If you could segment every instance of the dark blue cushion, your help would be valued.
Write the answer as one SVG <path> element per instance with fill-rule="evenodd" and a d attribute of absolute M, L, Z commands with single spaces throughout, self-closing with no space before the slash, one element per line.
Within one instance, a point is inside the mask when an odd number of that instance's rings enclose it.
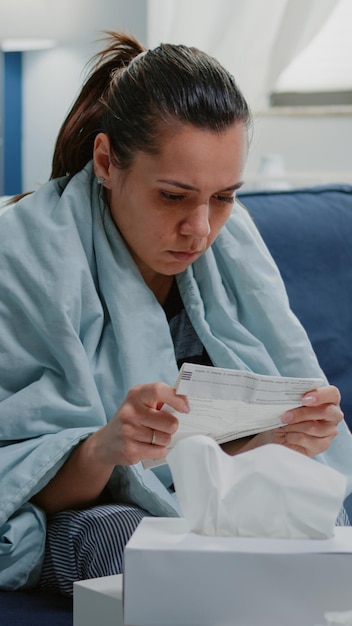
<path fill-rule="evenodd" d="M 291 306 L 308 333 L 322 368 L 330 382 L 340 389 L 342 396 L 342 406 L 347 423 L 352 427 L 352 185 L 330 185 L 287 191 L 241 192 L 238 198 L 248 209 L 280 270 L 286 286 Z"/>
<path fill-rule="evenodd" d="M 55 594 L 48 594 L 34 590 L 32 591 L 14 591 L 8 592 L 0 591 L 0 622 L 1 626 L 72 626 L 73 622 L 73 608 L 72 599 Z"/>

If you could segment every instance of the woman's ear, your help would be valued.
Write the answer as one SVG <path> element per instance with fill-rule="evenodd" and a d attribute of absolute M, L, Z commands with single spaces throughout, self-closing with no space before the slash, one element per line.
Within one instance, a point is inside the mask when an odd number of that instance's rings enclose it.
<path fill-rule="evenodd" d="M 110 154 L 110 141 L 108 137 L 105 133 L 99 133 L 95 138 L 93 151 L 94 171 L 97 178 L 102 185 L 108 189 L 111 189 L 111 182 L 112 164 Z"/>

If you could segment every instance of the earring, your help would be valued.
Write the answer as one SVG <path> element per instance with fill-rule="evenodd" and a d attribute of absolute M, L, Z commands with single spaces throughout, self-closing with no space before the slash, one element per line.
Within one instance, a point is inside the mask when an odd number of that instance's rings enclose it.
<path fill-rule="evenodd" d="M 106 181 L 106 180 L 103 176 L 99 176 L 98 178 L 97 176 L 97 182 L 99 185 L 103 185 Z"/>

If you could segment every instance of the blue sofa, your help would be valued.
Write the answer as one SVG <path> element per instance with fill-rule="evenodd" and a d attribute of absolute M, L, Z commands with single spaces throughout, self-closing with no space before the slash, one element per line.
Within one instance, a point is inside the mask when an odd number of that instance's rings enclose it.
<path fill-rule="evenodd" d="M 329 380 L 340 388 L 342 395 L 342 405 L 348 425 L 352 426 L 352 186 L 334 185 L 288 191 L 272 191 L 242 192 L 238 198 L 247 207 L 279 267 L 286 285 L 292 308 L 306 328 L 322 366 Z M 72 626 L 72 603 L 68 598 L 44 594 L 35 590 L 26 592 L 0 592 L 0 626 Z M 352 506 L 347 507 L 351 514 Z"/>
<path fill-rule="evenodd" d="M 307 331 L 322 368 L 330 382 L 340 389 L 342 397 L 341 403 L 348 425 L 352 429 L 352 185 L 330 185 L 289 191 L 267 191 L 242 193 L 239 198 L 249 211 L 280 270 L 287 289 L 291 307 Z"/>
<path fill-rule="evenodd" d="M 73 626 L 73 603 L 71 599 L 55 594 L 46 594 L 37 590 L 29 591 L 0 591 L 0 622 L 1 626 Z"/>

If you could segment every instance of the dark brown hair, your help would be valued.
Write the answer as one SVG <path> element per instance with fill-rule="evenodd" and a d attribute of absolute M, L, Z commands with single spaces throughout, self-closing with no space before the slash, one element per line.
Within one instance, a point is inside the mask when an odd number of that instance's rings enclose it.
<path fill-rule="evenodd" d="M 119 33 L 107 32 L 109 38 L 107 47 L 93 58 L 94 65 L 61 128 L 57 140 L 53 158 L 51 178 L 74 174 L 81 170 L 93 156 L 94 139 L 100 131 L 109 135 L 114 162 L 123 169 L 130 167 L 136 150 L 152 153 L 157 151 L 161 128 L 164 123 L 189 123 L 198 127 L 219 132 L 238 120 L 249 126 L 250 114 L 247 104 L 231 74 L 216 60 L 204 52 L 182 45 L 162 44 L 151 50 L 146 50 L 134 37 Z"/>

